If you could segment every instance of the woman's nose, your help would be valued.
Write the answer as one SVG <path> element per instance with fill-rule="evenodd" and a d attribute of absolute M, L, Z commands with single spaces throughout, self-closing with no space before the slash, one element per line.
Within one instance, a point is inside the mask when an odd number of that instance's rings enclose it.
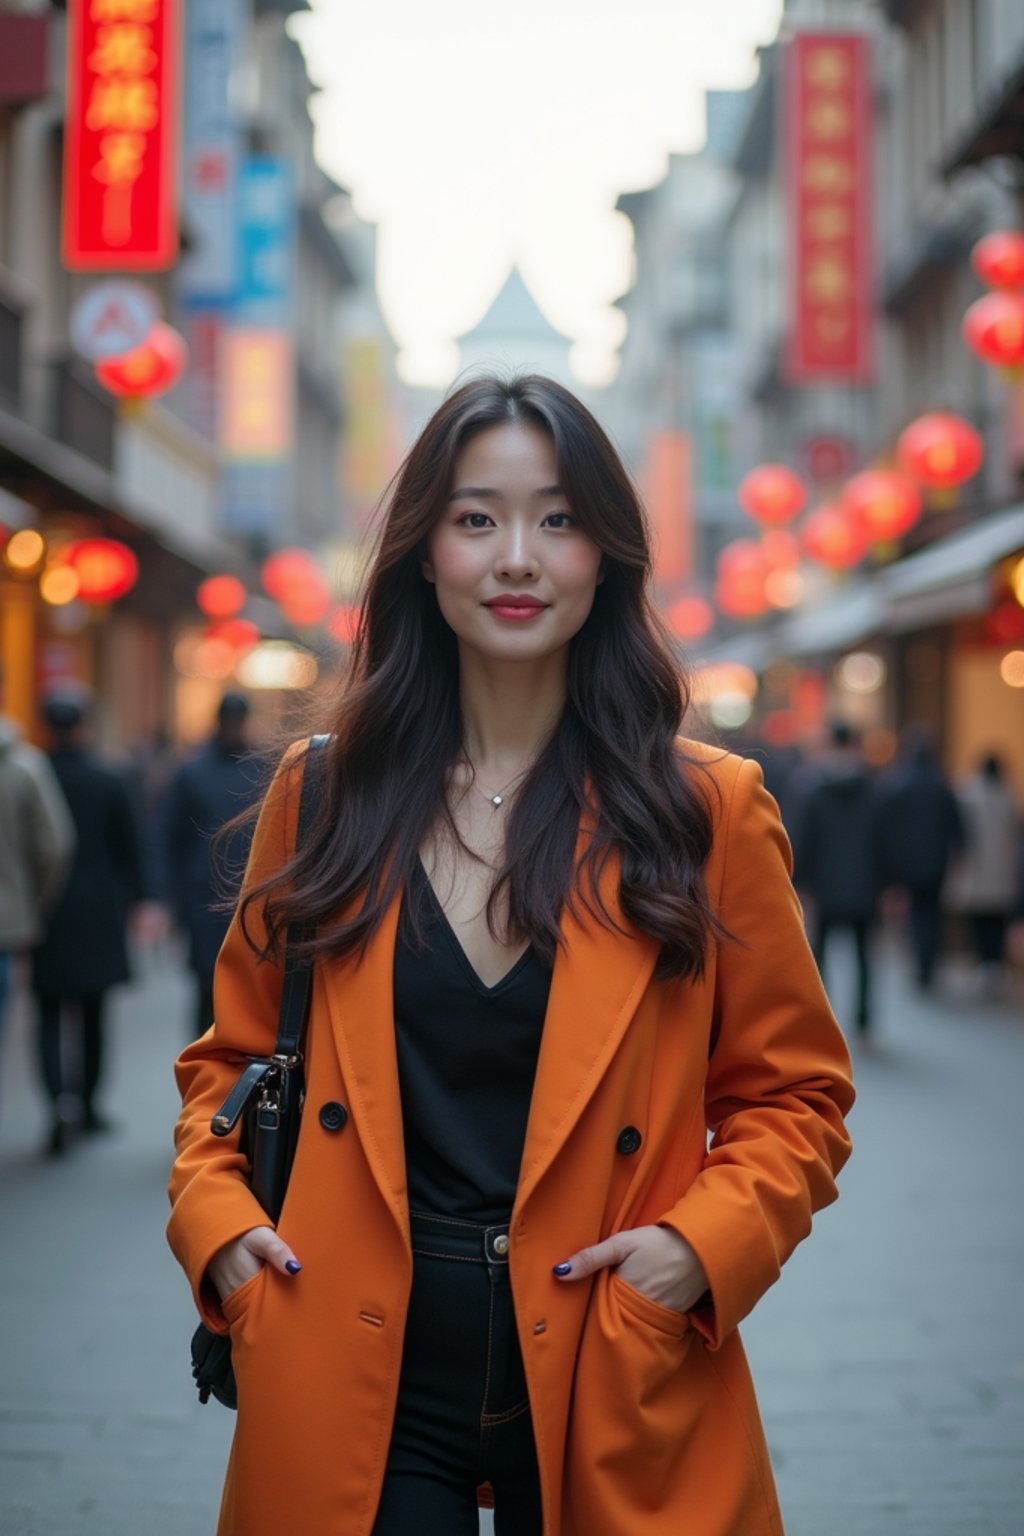
<path fill-rule="evenodd" d="M 535 573 L 536 562 L 527 531 L 509 529 L 503 541 L 501 549 L 497 552 L 496 573 L 509 577 L 524 577 Z"/>

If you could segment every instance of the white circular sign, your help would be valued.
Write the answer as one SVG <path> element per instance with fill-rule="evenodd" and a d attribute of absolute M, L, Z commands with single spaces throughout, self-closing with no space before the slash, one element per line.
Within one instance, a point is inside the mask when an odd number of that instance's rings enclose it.
<path fill-rule="evenodd" d="M 70 318 L 70 332 L 73 345 L 81 355 L 92 361 L 120 355 L 143 344 L 159 316 L 159 303 L 154 293 L 140 283 L 124 280 L 111 280 L 95 284 L 85 291 L 73 306 Z"/>

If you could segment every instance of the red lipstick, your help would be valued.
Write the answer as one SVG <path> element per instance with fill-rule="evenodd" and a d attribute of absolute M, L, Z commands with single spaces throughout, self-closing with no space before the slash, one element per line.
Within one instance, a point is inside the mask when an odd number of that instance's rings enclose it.
<path fill-rule="evenodd" d="M 486 605 L 498 618 L 521 622 L 536 616 L 548 606 L 529 594 L 502 594 L 487 601 Z"/>

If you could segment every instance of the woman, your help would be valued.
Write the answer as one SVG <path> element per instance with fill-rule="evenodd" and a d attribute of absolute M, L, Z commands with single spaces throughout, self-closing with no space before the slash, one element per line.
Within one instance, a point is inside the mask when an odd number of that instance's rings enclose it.
<path fill-rule="evenodd" d="M 1020 823 L 1017 807 L 1000 758 L 992 752 L 983 755 L 972 775 L 959 787 L 957 796 L 966 839 L 959 859 L 953 867 L 947 889 L 949 904 L 969 917 L 980 983 L 986 990 L 996 993 L 1004 979 L 1007 934 L 1018 892 Z"/>
<path fill-rule="evenodd" d="M 587 410 L 558 384 L 531 376 L 511 383 L 481 377 L 458 390 L 430 420 L 399 475 L 369 583 L 352 673 L 333 723 L 317 826 L 292 858 L 302 748 L 288 755 L 260 814 L 244 897 L 217 964 L 215 1029 L 185 1052 L 170 1239 L 209 1326 L 230 1331 L 241 1407 L 220 1522 L 221 1536 L 265 1536 L 295 1529 L 321 1536 L 458 1536 L 477 1530 L 476 1498 L 494 1498 L 498 1536 L 758 1536 L 781 1529 L 765 1444 L 736 1326 L 778 1274 L 849 1151 L 841 1116 L 852 1100 L 846 1048 L 823 995 L 788 876 L 786 839 L 756 766 L 677 737 L 684 701 L 677 669 L 645 593 L 650 560 L 642 511 L 614 450 Z M 286 923 L 303 917 L 319 924 L 307 1058 L 307 1107 L 286 1203 L 276 1233 L 253 1201 L 239 1154 L 211 1136 L 208 1123 L 246 1057 L 273 1049 Z"/>

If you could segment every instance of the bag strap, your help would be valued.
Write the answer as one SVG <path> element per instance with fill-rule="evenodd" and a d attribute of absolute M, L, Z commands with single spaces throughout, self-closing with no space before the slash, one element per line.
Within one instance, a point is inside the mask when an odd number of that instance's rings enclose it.
<path fill-rule="evenodd" d="M 300 961 L 294 958 L 296 946 L 312 939 L 315 930 L 313 924 L 294 922 L 288 926 L 286 937 L 286 958 L 275 1055 L 290 1058 L 300 1055 L 308 1014 L 312 967 L 308 960 Z M 319 754 L 331 738 L 327 734 L 310 737 L 307 749 L 299 807 L 295 844 L 296 850 L 302 846 L 308 835 L 315 804 L 315 791 L 319 787 L 321 774 L 312 770 L 314 754 Z"/>

